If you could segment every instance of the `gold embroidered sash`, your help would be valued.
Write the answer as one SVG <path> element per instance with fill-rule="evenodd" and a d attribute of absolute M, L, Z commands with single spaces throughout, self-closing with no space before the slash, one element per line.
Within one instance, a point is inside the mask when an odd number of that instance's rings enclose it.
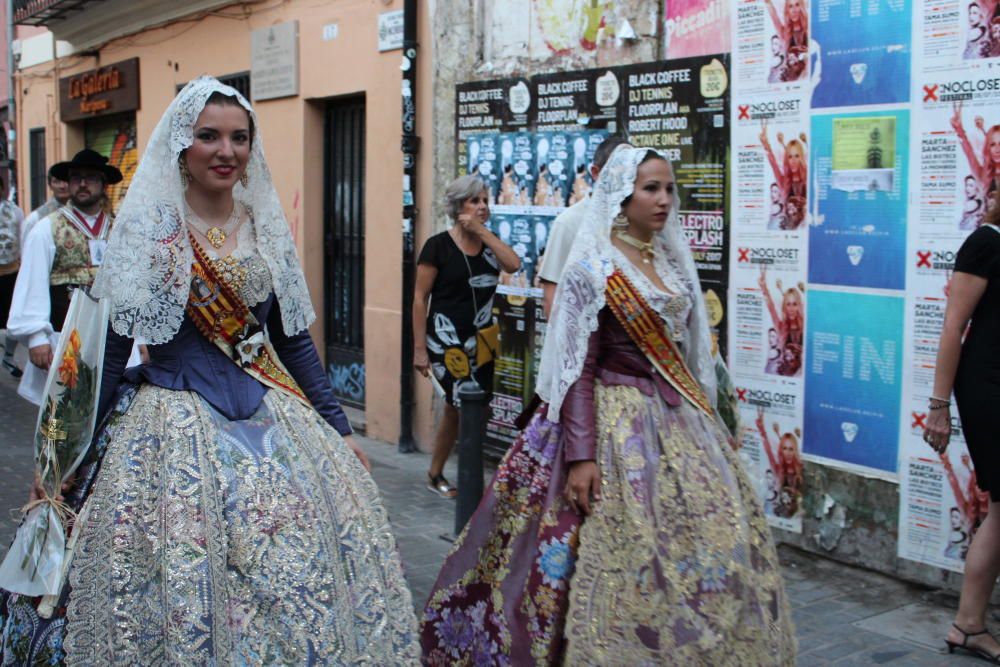
<path fill-rule="evenodd" d="M 195 260 L 192 269 L 191 289 L 186 311 L 200 332 L 221 350 L 245 372 L 267 386 L 285 393 L 307 405 L 311 405 L 296 382 L 283 366 L 266 338 L 263 328 L 232 287 L 218 276 L 200 245 L 191 237 Z"/>
<path fill-rule="evenodd" d="M 607 305 L 632 340 L 645 355 L 662 377 L 683 397 L 709 417 L 713 417 L 713 410 L 702 388 L 688 369 L 678 348 L 668 334 L 662 321 L 621 271 L 617 268 L 607 281 L 606 292 Z"/>

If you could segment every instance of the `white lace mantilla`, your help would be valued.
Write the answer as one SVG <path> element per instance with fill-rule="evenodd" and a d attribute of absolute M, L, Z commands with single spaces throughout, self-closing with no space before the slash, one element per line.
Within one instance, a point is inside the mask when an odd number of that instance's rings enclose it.
<path fill-rule="evenodd" d="M 142 338 L 152 345 L 170 341 L 181 325 L 188 297 L 193 253 L 183 220 L 185 184 L 179 172 L 179 155 L 192 144 L 194 126 L 209 97 L 216 92 L 236 98 L 249 113 L 256 129 L 247 170 L 248 188 L 236 184 L 233 196 L 253 213 L 254 246 L 270 275 L 270 282 L 280 305 L 283 328 L 287 336 L 303 331 L 316 319 L 299 260 L 265 159 L 259 123 L 248 102 L 236 90 L 210 77 L 201 77 L 188 84 L 175 98 L 155 129 L 116 218 L 103 265 L 94 283 L 94 294 L 111 299 L 111 323 L 117 334 Z"/>
<path fill-rule="evenodd" d="M 633 191 L 638 167 L 651 150 L 621 147 L 616 150 L 598 178 L 586 216 L 570 252 L 566 268 L 560 280 L 554 302 L 555 306 L 546 334 L 536 391 L 549 405 L 548 418 L 556 422 L 566 393 L 582 372 L 590 336 L 598 327 L 598 314 L 606 306 L 605 291 L 607 279 L 618 265 L 654 308 L 664 316 L 684 354 L 687 365 L 715 407 L 717 380 L 707 314 L 693 257 L 676 215 L 676 207 L 672 209 L 665 228 L 653 238 L 658 254 L 653 266 L 666 286 L 677 295 L 686 297 L 687 306 L 677 308 L 676 297 L 658 290 L 611 242 L 612 223 L 621 210 L 622 203 Z"/>

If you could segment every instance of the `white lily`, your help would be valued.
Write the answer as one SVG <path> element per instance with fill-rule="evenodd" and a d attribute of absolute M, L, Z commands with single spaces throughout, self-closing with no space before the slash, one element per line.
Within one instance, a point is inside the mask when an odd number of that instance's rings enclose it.
<path fill-rule="evenodd" d="M 249 327 L 246 327 L 241 335 L 241 339 L 234 347 L 234 356 L 239 363 L 245 367 L 251 365 L 260 354 L 265 342 L 265 336 L 263 331 L 259 331 L 248 337 L 242 337 L 249 333 Z"/>

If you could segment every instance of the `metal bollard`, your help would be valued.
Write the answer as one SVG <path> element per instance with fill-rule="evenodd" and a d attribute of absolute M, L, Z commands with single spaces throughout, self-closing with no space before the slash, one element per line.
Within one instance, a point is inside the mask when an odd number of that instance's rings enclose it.
<path fill-rule="evenodd" d="M 486 393 L 474 379 L 462 383 L 458 389 L 458 396 L 460 403 L 460 422 L 458 452 L 458 492 L 455 517 L 455 536 L 459 535 L 480 502 L 484 489 L 484 477 L 482 459 L 482 442 Z"/>

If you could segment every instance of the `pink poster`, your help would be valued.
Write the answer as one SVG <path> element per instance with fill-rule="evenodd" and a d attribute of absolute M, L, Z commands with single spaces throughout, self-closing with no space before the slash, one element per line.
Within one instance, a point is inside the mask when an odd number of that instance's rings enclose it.
<path fill-rule="evenodd" d="M 730 3 L 726 0 L 666 0 L 665 7 L 666 58 L 671 59 L 693 57 L 721 53 L 727 53 L 731 50 L 730 43 L 729 7 Z"/>

